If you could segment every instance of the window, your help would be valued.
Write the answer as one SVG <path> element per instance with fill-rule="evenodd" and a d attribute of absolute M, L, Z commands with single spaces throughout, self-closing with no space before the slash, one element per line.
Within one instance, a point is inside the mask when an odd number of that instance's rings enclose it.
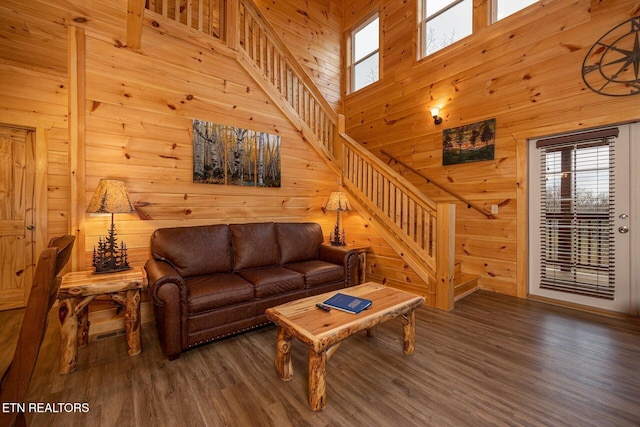
<path fill-rule="evenodd" d="M 493 0 L 494 4 L 493 11 L 495 12 L 493 17 L 492 22 L 496 22 L 532 4 L 537 2 L 539 0 Z"/>
<path fill-rule="evenodd" d="M 540 0 L 489 0 L 478 3 L 474 10 L 474 0 L 418 0 L 418 42 L 419 46 L 418 59 L 422 58 L 438 51 L 470 35 L 476 31 L 515 13 L 535 3 Z"/>
<path fill-rule="evenodd" d="M 473 0 L 420 0 L 421 8 L 419 15 L 420 17 L 420 36 L 421 52 L 422 56 L 427 56 L 471 34 L 473 30 Z"/>
<path fill-rule="evenodd" d="M 351 64 L 349 72 L 351 82 L 350 83 L 351 92 L 354 92 L 379 80 L 379 17 L 376 14 L 351 33 Z"/>

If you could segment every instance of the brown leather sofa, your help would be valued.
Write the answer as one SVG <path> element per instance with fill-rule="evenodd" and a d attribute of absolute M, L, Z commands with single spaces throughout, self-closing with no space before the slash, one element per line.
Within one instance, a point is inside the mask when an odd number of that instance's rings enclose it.
<path fill-rule="evenodd" d="M 151 237 L 151 258 L 145 264 L 161 345 L 166 356 L 171 360 L 179 357 L 181 352 L 194 346 L 269 323 L 264 313 L 267 308 L 293 300 L 354 285 L 358 260 L 357 254 L 342 247 L 323 245 L 324 238 L 320 225 L 315 223 L 251 223 L 243 224 L 197 226 L 157 229 Z"/>

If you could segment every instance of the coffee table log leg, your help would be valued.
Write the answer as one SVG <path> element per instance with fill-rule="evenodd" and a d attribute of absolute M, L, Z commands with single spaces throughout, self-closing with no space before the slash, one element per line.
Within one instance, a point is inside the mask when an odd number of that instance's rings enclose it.
<path fill-rule="evenodd" d="M 342 342 L 338 342 L 326 350 L 326 359 L 329 360 L 339 347 L 341 343 Z"/>
<path fill-rule="evenodd" d="M 415 315 L 413 310 L 406 315 L 402 315 L 401 317 L 403 324 L 403 350 L 406 355 L 410 355 L 414 353 L 415 347 Z"/>
<path fill-rule="evenodd" d="M 125 325 L 127 344 L 127 351 L 130 356 L 136 355 L 141 353 L 141 340 L 140 317 L 140 300 L 141 298 L 140 289 L 134 289 L 126 291 L 126 302 Z"/>
<path fill-rule="evenodd" d="M 283 381 L 290 381 L 293 377 L 293 370 L 290 351 L 291 351 L 291 346 L 292 336 L 286 332 L 284 328 L 280 327 L 278 331 L 276 350 L 277 350 L 275 365 L 277 373 Z"/>
<path fill-rule="evenodd" d="M 78 323 L 76 313 L 76 306 L 79 301 L 75 298 L 66 298 L 61 300 L 60 299 L 58 312 L 60 324 L 61 343 L 60 358 L 60 374 L 67 374 L 73 372 L 76 368 L 77 355 L 78 347 L 77 343 L 78 333 Z"/>
<path fill-rule="evenodd" d="M 78 327 L 77 330 L 77 348 L 80 349 L 84 348 L 88 345 L 89 335 L 89 329 L 90 323 L 88 317 L 88 305 L 83 306 L 85 307 L 78 309 L 76 306 L 76 318 Z"/>
<path fill-rule="evenodd" d="M 326 404 L 326 386 L 325 382 L 326 378 L 326 367 L 327 355 L 325 350 L 317 353 L 309 347 L 308 352 L 309 356 L 308 375 L 308 399 L 310 408 L 314 411 L 322 411 Z"/>

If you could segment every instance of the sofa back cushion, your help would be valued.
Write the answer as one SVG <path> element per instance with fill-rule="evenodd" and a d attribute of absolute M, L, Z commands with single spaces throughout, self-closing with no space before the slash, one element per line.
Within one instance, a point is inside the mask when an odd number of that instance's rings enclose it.
<path fill-rule="evenodd" d="M 322 230 L 320 225 L 316 223 L 276 223 L 276 231 L 280 252 L 280 260 L 281 264 L 317 259 L 319 249 L 324 240 Z"/>
<path fill-rule="evenodd" d="M 231 271 L 233 264 L 229 226 L 223 225 L 214 225 L 168 228 L 158 229 L 152 234 L 151 241 L 152 256 L 156 259 L 162 259 L 171 263 L 182 277 L 186 278 Z"/>
<path fill-rule="evenodd" d="M 247 224 L 230 224 L 234 261 L 234 270 L 236 271 L 262 267 L 279 265 L 278 249 L 274 223 L 251 223 Z"/>

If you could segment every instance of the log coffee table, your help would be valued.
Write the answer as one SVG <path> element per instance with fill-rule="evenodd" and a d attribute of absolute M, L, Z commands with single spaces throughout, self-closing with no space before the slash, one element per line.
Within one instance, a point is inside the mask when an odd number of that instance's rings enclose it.
<path fill-rule="evenodd" d="M 295 337 L 308 347 L 308 400 L 311 410 L 320 411 L 326 406 L 326 390 L 325 386 L 326 362 L 344 339 L 366 329 L 369 336 L 374 336 L 376 325 L 399 316 L 403 324 L 403 349 L 405 354 L 409 355 L 414 353 L 415 319 L 414 310 L 426 301 L 423 297 L 372 282 L 368 283 L 294 301 L 267 309 L 265 313 L 268 319 L 279 325 L 277 340 L 276 370 L 282 380 L 287 381 L 293 378 L 293 370 L 290 352 L 292 339 Z M 372 307 L 357 314 L 353 314 L 334 309 L 328 312 L 318 309 L 315 304 L 323 301 L 338 292 L 372 300 Z"/>

